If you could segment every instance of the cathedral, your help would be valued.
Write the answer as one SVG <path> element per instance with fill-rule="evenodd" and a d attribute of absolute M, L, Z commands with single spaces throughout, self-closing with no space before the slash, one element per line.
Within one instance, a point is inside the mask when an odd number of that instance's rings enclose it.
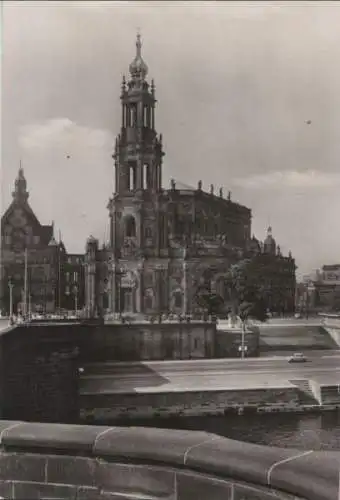
<path fill-rule="evenodd" d="M 156 98 L 154 81 L 147 82 L 148 68 L 142 57 L 140 36 L 137 36 L 135 57 L 129 68 L 130 77 L 127 82 L 123 76 L 121 91 L 121 126 L 114 148 L 115 191 L 108 204 L 110 224 L 110 243 L 105 247 L 99 248 L 97 239 L 90 237 L 87 243 L 85 259 L 85 301 L 88 315 L 103 314 L 134 316 L 149 316 L 167 314 L 196 316 L 202 313 L 198 298 L 198 290 L 203 286 L 227 300 L 224 282 L 224 275 L 231 265 L 250 254 L 271 254 L 286 270 L 284 275 L 289 276 L 288 294 L 294 298 L 295 274 L 295 264 L 291 256 L 284 257 L 278 252 L 270 231 L 263 246 L 251 234 L 251 210 L 231 199 L 231 192 L 224 196 L 222 188 L 216 190 L 211 184 L 206 191 L 200 179 L 194 188 L 172 180 L 167 188 L 162 185 L 162 165 L 164 154 L 162 139 L 156 128 Z"/>

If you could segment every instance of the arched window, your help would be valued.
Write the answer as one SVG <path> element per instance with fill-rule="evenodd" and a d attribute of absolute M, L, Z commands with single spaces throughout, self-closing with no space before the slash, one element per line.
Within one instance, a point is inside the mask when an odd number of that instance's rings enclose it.
<path fill-rule="evenodd" d="M 130 237 L 135 237 L 136 235 L 136 225 L 134 217 L 131 215 L 127 215 L 129 216 L 126 216 L 124 221 L 125 223 L 125 236 Z"/>
<path fill-rule="evenodd" d="M 176 291 L 173 296 L 174 303 L 174 307 L 179 309 L 182 308 L 182 293 L 180 291 Z"/>

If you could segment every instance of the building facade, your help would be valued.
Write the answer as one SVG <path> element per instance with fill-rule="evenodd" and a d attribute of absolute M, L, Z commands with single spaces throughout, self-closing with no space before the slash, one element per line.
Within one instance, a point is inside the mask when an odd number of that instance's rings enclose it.
<path fill-rule="evenodd" d="M 64 245 L 61 241 L 57 242 L 54 236 L 54 224 L 42 225 L 34 213 L 28 202 L 29 194 L 23 170 L 20 167 L 12 195 L 13 199 L 10 205 L 3 215 L 1 221 L 1 254 L 0 277 L 0 308 L 3 314 L 36 312 L 41 313 L 54 313 L 62 309 L 68 309 L 70 305 L 67 293 L 67 278 L 68 274 L 77 272 L 77 284 L 79 291 L 79 307 L 84 306 L 84 256 L 79 256 L 79 264 L 72 263 L 75 256 L 68 256 Z"/>
<path fill-rule="evenodd" d="M 230 191 L 225 198 L 221 188 L 216 193 L 213 186 L 206 192 L 199 180 L 195 189 L 172 180 L 168 189 L 162 186 L 162 163 L 164 154 L 162 139 L 156 128 L 156 99 L 154 82 L 148 83 L 147 78 L 148 69 L 142 57 L 140 37 L 137 37 L 135 58 L 130 65 L 130 78 L 127 83 L 123 76 L 121 91 L 121 128 L 116 140 L 114 153 L 115 183 L 115 192 L 108 204 L 110 223 L 110 247 L 99 251 L 97 241 L 92 238 L 88 241 L 86 253 L 86 289 L 85 296 L 86 306 L 89 311 L 103 310 L 107 312 L 130 315 L 157 315 L 161 314 L 196 315 L 202 312 L 197 300 L 197 291 L 202 285 L 225 298 L 224 276 L 230 265 L 237 262 L 258 245 L 257 240 L 251 240 L 251 209 L 232 201 Z M 290 288 L 295 278 L 295 265 L 290 257 L 286 259 L 276 255 L 276 246 L 275 254 L 283 281 L 288 268 Z"/>
<path fill-rule="evenodd" d="M 291 314 L 295 311 L 296 285 L 296 265 L 290 251 L 286 257 L 282 254 L 280 246 L 276 242 L 272 234 L 272 229 L 270 226 L 267 231 L 267 235 L 264 241 L 262 242 L 253 237 L 249 245 L 249 248 L 246 254 L 253 258 L 256 264 L 257 270 L 258 281 L 264 293 L 265 301 L 270 312 L 284 315 Z"/>
<path fill-rule="evenodd" d="M 314 274 L 306 277 L 299 285 L 299 293 L 296 298 L 299 302 L 299 308 L 302 309 L 307 307 L 311 310 L 315 311 L 332 312 L 340 311 L 340 264 L 324 265 L 324 266 Z"/>

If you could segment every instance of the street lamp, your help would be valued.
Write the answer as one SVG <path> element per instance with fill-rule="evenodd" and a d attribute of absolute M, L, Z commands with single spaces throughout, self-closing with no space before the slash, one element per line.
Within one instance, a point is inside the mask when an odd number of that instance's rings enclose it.
<path fill-rule="evenodd" d="M 10 308 L 9 306 L 10 312 L 10 318 L 12 318 L 13 314 L 13 291 L 14 285 L 11 280 L 11 278 L 9 278 L 8 287 L 9 285 L 10 301 Z"/>
<path fill-rule="evenodd" d="M 248 349 L 247 345 L 245 345 L 245 326 L 246 325 L 242 324 L 241 342 L 241 344 L 238 349 L 241 353 L 241 358 L 244 359 L 245 357 L 245 353 L 246 353 Z"/>
<path fill-rule="evenodd" d="M 74 298 L 75 310 L 75 314 L 77 318 L 78 312 L 78 288 L 76 284 L 73 288 Z"/>

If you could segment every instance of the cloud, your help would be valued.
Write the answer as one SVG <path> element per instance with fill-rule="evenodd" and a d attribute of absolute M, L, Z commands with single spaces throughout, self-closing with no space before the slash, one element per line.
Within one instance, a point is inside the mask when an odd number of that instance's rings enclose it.
<path fill-rule="evenodd" d="M 303 172 L 293 171 L 288 171 L 282 172 L 278 171 L 252 175 L 247 177 L 237 178 L 233 180 L 233 185 L 239 187 L 251 190 L 265 190 L 269 188 L 276 188 L 280 189 L 284 187 L 297 188 L 315 189 L 332 187 L 340 185 L 340 173 L 325 172 L 314 170 L 301 171 Z"/>
<path fill-rule="evenodd" d="M 47 148 L 54 148 L 70 152 L 73 150 L 77 151 L 87 149 L 96 150 L 100 151 L 108 147 L 112 147 L 113 143 L 113 139 L 109 131 L 100 129 L 91 128 L 79 125 L 66 118 L 57 118 L 42 122 L 30 124 L 22 127 L 20 133 L 19 140 L 19 144 L 23 149 L 30 150 L 43 150 Z"/>
<path fill-rule="evenodd" d="M 90 233 L 102 239 L 108 223 L 107 202 L 114 189 L 113 182 L 114 176 L 112 155 L 114 142 L 114 138 L 109 130 L 89 127 L 76 123 L 66 117 L 62 117 L 25 125 L 21 128 L 19 134 L 19 143 L 32 206 L 38 218 L 42 217 L 46 220 L 55 219 L 56 227 L 61 229 L 65 243 L 72 242 L 70 250 L 83 251 L 85 240 Z"/>

